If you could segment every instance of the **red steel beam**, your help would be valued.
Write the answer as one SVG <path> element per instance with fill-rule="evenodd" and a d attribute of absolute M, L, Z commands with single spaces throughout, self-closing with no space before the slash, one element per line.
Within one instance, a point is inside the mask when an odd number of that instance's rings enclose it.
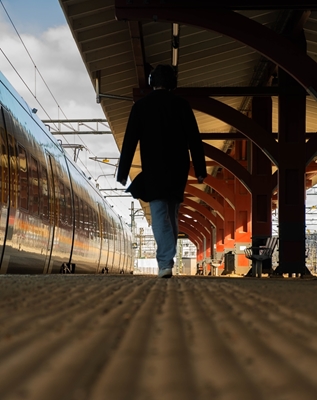
<path fill-rule="evenodd" d="M 186 206 L 193 208 L 195 210 L 208 220 L 213 226 L 214 227 L 216 227 L 216 218 L 206 207 L 199 203 L 198 203 L 191 199 L 185 196 L 183 204 Z"/>
<path fill-rule="evenodd" d="M 179 221 L 181 221 L 185 223 L 187 225 L 193 228 L 207 239 L 208 238 L 210 237 L 210 234 L 207 229 L 196 220 L 196 222 L 191 218 L 185 214 L 181 213 L 179 216 Z"/>
<path fill-rule="evenodd" d="M 195 97 L 190 99 L 191 107 L 197 110 L 217 118 L 225 122 L 234 127 L 248 138 L 264 152 L 277 167 L 278 165 L 279 154 L 278 151 L 278 145 L 271 135 L 267 131 L 254 121 L 245 115 L 231 107 L 217 100 L 210 98 L 203 98 Z"/>
<path fill-rule="evenodd" d="M 197 197 L 202 200 L 208 205 L 219 215 L 221 219 L 224 219 L 224 207 L 209 194 L 195 187 L 188 184 L 187 183 L 185 190 L 185 192 Z"/>
<path fill-rule="evenodd" d="M 197 245 L 200 247 L 203 243 L 204 242 L 203 235 L 201 234 L 195 229 L 190 226 L 187 225 L 180 221 L 179 222 L 178 227 L 179 225 L 179 231 L 182 232 L 187 233 L 189 237 L 190 236 L 194 238 Z"/>
<path fill-rule="evenodd" d="M 233 209 L 235 208 L 234 203 L 235 203 L 233 190 L 232 192 L 227 184 L 222 180 L 220 180 L 210 175 L 206 175 L 208 176 L 204 179 L 204 183 L 215 190 L 216 191 L 224 198 Z M 195 172 L 193 167 L 191 167 L 189 171 L 189 176 L 195 177 Z"/>
<path fill-rule="evenodd" d="M 184 215 L 188 215 L 193 218 L 193 219 L 198 221 L 199 224 L 207 230 L 209 235 L 213 232 L 212 231 L 211 223 L 202 216 L 199 212 L 195 211 L 192 210 L 186 207 L 184 206 L 186 205 L 181 205 L 179 211 L 180 209 L 180 213 L 184 218 Z"/>
<path fill-rule="evenodd" d="M 246 189 L 250 192 L 252 191 L 252 176 L 241 164 L 225 153 L 217 148 L 206 143 L 203 143 L 204 150 L 205 156 L 216 161 L 225 168 L 229 171 L 244 185 Z"/>

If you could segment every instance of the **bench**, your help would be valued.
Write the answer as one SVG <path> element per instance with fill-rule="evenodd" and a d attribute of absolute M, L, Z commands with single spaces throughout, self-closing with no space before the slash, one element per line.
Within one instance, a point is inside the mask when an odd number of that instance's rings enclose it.
<path fill-rule="evenodd" d="M 252 266 L 252 277 L 262 277 L 262 263 L 266 260 L 272 258 L 272 256 L 278 241 L 278 237 L 268 237 L 265 246 L 253 247 L 249 247 L 244 250 L 246 257 L 251 260 L 256 262 Z"/>

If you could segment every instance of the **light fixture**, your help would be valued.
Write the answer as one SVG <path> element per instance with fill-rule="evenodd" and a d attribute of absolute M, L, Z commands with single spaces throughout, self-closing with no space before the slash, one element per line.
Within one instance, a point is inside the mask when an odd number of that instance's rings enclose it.
<path fill-rule="evenodd" d="M 177 67 L 178 63 L 178 59 L 179 43 L 179 24 L 175 23 L 173 23 L 172 26 L 172 65 L 173 67 Z"/>

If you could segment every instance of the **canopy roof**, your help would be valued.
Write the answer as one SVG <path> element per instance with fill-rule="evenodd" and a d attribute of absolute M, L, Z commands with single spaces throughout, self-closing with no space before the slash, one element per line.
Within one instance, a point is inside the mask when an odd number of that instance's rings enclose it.
<path fill-rule="evenodd" d="M 300 61 L 293 53 L 288 56 L 271 53 L 268 44 L 274 49 L 275 45 L 258 32 L 256 26 L 264 26 L 281 35 L 296 35 L 304 29 L 307 42 L 307 54 L 312 60 L 317 60 L 317 16 L 316 5 L 308 3 L 266 1 L 250 10 L 244 2 L 222 1 L 221 5 L 228 10 L 220 11 L 214 1 L 183 1 L 181 10 L 177 1 L 163 1 L 155 0 L 150 2 L 117 0 L 59 0 L 89 75 L 112 131 L 117 145 L 121 148 L 127 121 L 133 101 L 148 91 L 147 80 L 149 68 L 161 64 L 173 64 L 178 72 L 178 93 L 187 97 L 191 100 L 203 141 L 227 154 L 233 153 L 236 140 L 250 141 L 239 132 L 240 125 L 229 118 L 225 105 L 246 115 L 251 116 L 252 95 L 271 95 L 273 101 L 272 132 L 278 132 L 278 69 L 274 57 L 295 70 Z M 307 100 L 306 133 L 315 133 L 317 124 L 317 101 L 308 94 Z M 200 95 L 208 96 L 221 104 L 214 116 L 207 114 L 200 102 Z M 222 166 L 209 157 L 207 161 L 208 171 L 213 177 L 221 177 Z M 140 158 L 137 150 L 130 173 L 130 179 L 134 178 L 140 171 Z M 195 17 L 202 8 L 206 10 L 210 30 L 205 27 L 203 18 Z M 313 170 L 308 176 L 308 186 L 317 183 L 317 176 Z M 245 21 L 245 32 L 241 33 L 237 28 Z M 191 193 L 190 198 L 197 202 L 199 198 Z M 276 168 L 272 161 L 272 174 Z M 142 204 L 147 214 L 147 204 Z M 203 189 L 210 192 L 210 186 Z M 215 104 L 208 104 L 209 109 Z"/>

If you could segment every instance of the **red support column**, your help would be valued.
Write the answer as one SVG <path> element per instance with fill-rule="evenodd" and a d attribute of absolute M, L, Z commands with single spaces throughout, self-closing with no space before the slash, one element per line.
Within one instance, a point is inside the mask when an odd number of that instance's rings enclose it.
<path fill-rule="evenodd" d="M 212 247 L 213 243 L 212 238 L 212 232 L 206 239 L 206 257 L 210 262 L 210 260 L 212 257 Z"/>
<path fill-rule="evenodd" d="M 251 147 L 251 155 L 252 191 L 251 223 L 252 239 L 252 247 L 258 247 L 266 244 L 266 239 L 272 235 L 272 164 L 268 157 L 256 146 L 252 142 Z M 272 131 L 272 101 L 270 97 L 254 97 L 252 101 L 252 119 L 264 128 L 270 134 Z M 271 259 L 268 259 L 262 267 L 270 273 L 272 265 Z"/>
<path fill-rule="evenodd" d="M 235 211 L 230 205 L 227 201 L 224 201 L 224 250 L 226 254 L 229 251 L 234 251 L 235 247 Z M 234 194 L 234 176 L 226 170 L 224 170 L 224 178 L 223 176 L 224 181 L 229 188 Z"/>
<path fill-rule="evenodd" d="M 216 254 L 215 258 L 217 259 L 221 259 L 223 255 L 224 251 L 224 222 L 217 214 L 216 220 L 217 222 L 216 227 Z"/>
<path fill-rule="evenodd" d="M 239 274 L 246 274 L 249 269 L 249 260 L 245 257 L 244 250 L 247 246 L 248 247 L 251 240 L 251 195 L 241 183 L 238 179 L 235 179 L 235 247 L 235 272 Z"/>
<path fill-rule="evenodd" d="M 204 246 L 201 245 L 197 246 L 197 264 L 199 264 L 199 268 L 197 268 L 197 272 L 198 274 L 200 270 L 201 272 L 202 267 L 202 264 L 204 260 L 204 252 L 203 247 Z"/>
<path fill-rule="evenodd" d="M 213 231 L 212 227 L 210 227 L 210 231 L 211 231 L 210 235 L 207 237 L 206 238 L 206 266 L 207 274 L 212 274 L 211 267 L 211 260 L 213 257 L 213 240 L 212 235 L 213 237 Z"/>

